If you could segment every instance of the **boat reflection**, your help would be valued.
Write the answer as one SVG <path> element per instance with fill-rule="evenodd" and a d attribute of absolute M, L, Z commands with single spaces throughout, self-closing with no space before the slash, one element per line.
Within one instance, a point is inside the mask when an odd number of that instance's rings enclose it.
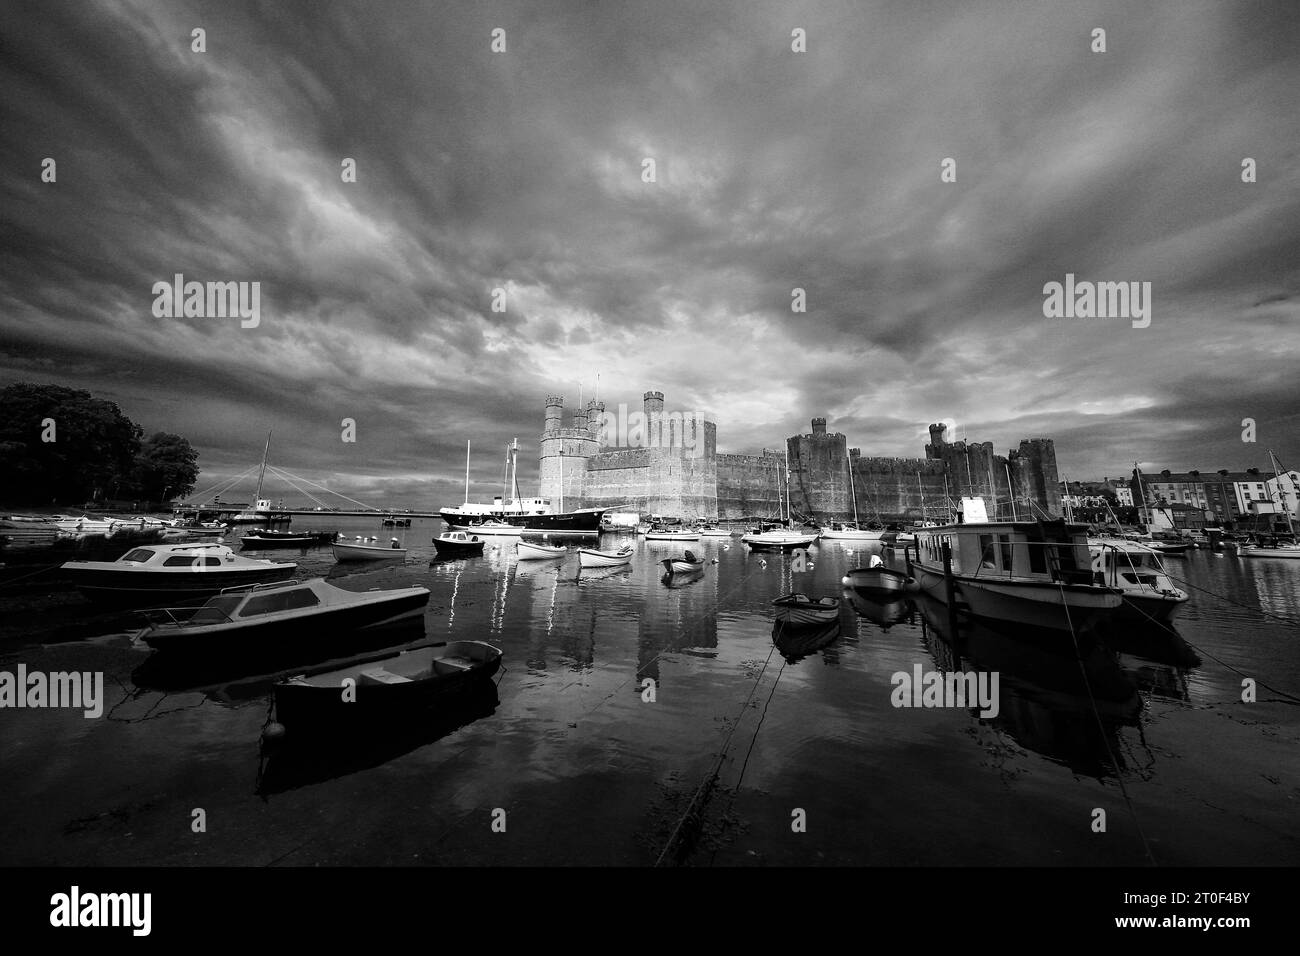
<path fill-rule="evenodd" d="M 1125 768 L 1126 743 L 1119 735 L 1120 727 L 1137 725 L 1143 704 L 1136 686 L 1120 666 L 1117 653 L 1097 641 L 1081 637 L 1077 653 L 1070 639 L 1046 641 L 1040 636 L 1019 636 L 980 622 L 963 622 L 957 635 L 950 634 L 947 609 L 941 602 L 920 594 L 913 599 L 922 620 L 922 639 L 940 671 L 996 672 L 999 676 L 1000 712 L 991 721 L 1021 745 L 1079 773 L 1097 777 L 1110 776 Z"/>
<path fill-rule="evenodd" d="M 787 663 L 792 665 L 825 649 L 834 643 L 841 633 L 841 622 L 837 620 L 818 626 L 795 627 L 781 621 L 774 621 L 772 631 L 772 641 Z"/>
<path fill-rule="evenodd" d="M 910 601 L 901 593 L 886 597 L 877 592 L 849 587 L 843 587 L 843 596 L 860 616 L 875 624 L 886 632 L 893 625 L 906 621 L 910 623 L 914 614 L 914 608 Z"/>
<path fill-rule="evenodd" d="M 233 681 L 355 656 L 422 640 L 426 636 L 423 617 L 414 617 L 361 631 L 349 630 L 331 630 L 268 642 L 254 649 L 245 644 L 235 653 L 196 654 L 173 649 L 155 651 L 131 673 L 132 682 L 138 689 L 176 691 L 204 688 Z"/>
<path fill-rule="evenodd" d="M 494 681 L 483 680 L 475 682 L 453 698 L 430 707 L 379 732 L 350 735 L 333 734 L 326 738 L 308 734 L 295 741 L 289 736 L 272 752 L 261 756 L 255 792 L 264 797 L 316 784 L 374 768 L 438 741 L 478 720 L 492 715 L 499 704 L 498 687 Z"/>

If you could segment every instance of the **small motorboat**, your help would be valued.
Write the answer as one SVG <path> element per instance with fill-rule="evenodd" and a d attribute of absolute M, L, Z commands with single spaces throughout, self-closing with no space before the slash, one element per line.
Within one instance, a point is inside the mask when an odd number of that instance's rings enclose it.
<path fill-rule="evenodd" d="M 701 535 L 699 531 L 685 530 L 675 530 L 661 527 L 648 530 L 644 536 L 647 541 L 698 541 Z"/>
<path fill-rule="evenodd" d="M 1237 554 L 1241 557 L 1280 558 L 1300 559 L 1300 543 L 1281 541 L 1274 544 L 1238 544 Z"/>
<path fill-rule="evenodd" d="M 826 624 L 839 619 L 840 601 L 834 597 L 823 597 L 814 599 L 803 593 L 797 592 L 772 601 L 777 621 L 788 626 L 813 626 Z"/>
<path fill-rule="evenodd" d="M 197 651 L 219 649 L 224 653 L 249 640 L 246 650 L 263 649 L 266 641 L 318 635 L 325 629 L 335 633 L 376 627 L 423 613 L 431 592 L 425 587 L 414 587 L 356 592 L 342 589 L 320 578 L 225 590 L 197 608 L 163 608 L 143 612 L 149 623 L 137 636 L 152 648 Z"/>
<path fill-rule="evenodd" d="M 519 536 L 527 529 L 522 525 L 513 525 L 503 521 L 492 519 L 477 523 L 473 523 L 468 526 L 472 532 L 481 536 L 485 535 L 496 536 Z"/>
<path fill-rule="evenodd" d="M 390 515 L 381 520 L 381 526 L 386 527 L 394 527 L 407 528 L 411 527 L 411 518 L 407 517 L 398 517 Z"/>
<path fill-rule="evenodd" d="M 682 557 L 664 559 L 659 562 L 665 568 L 665 573 L 669 575 L 682 574 L 688 574 L 703 571 L 705 561 L 698 558 L 690 551 L 686 551 Z"/>
<path fill-rule="evenodd" d="M 518 560 L 540 560 L 562 558 L 567 554 L 567 549 L 562 546 L 556 546 L 520 540 L 516 545 L 517 556 Z"/>
<path fill-rule="evenodd" d="M 385 547 L 376 544 L 376 537 L 362 538 L 358 537 L 352 542 L 336 541 L 333 546 L 334 556 L 337 562 L 366 561 L 405 558 L 408 549 L 401 546 L 397 538 L 392 538 L 389 546 Z"/>
<path fill-rule="evenodd" d="M 463 531 L 447 531 L 432 540 L 439 557 L 467 557 L 482 554 L 485 546 L 485 541 L 476 535 L 470 534 Z"/>
<path fill-rule="evenodd" d="M 62 571 L 87 598 L 100 602 L 122 604 L 146 604 L 157 601 L 184 602 L 211 597 L 225 588 L 286 580 L 292 576 L 297 567 L 296 563 L 280 563 L 237 555 L 228 546 L 216 544 L 160 544 L 133 548 L 114 561 L 73 561 L 62 564 Z"/>
<path fill-rule="evenodd" d="M 494 675 L 501 666 L 502 650 L 488 643 L 480 641 L 455 641 L 440 645 L 411 648 L 381 658 L 334 669 L 289 677 L 273 685 L 274 720 L 264 733 L 264 744 L 288 740 L 310 733 L 343 734 L 364 727 L 374 727 L 475 689 Z"/>
<path fill-rule="evenodd" d="M 856 522 L 849 522 L 841 523 L 837 522 L 819 528 L 820 538 L 833 540 L 866 541 L 880 541 L 884 535 L 884 531 L 860 528 Z"/>
<path fill-rule="evenodd" d="M 732 532 L 726 529 L 710 526 L 706 526 L 699 529 L 699 534 L 703 537 L 732 537 Z"/>
<path fill-rule="evenodd" d="M 777 526 L 761 528 L 742 535 L 741 541 L 754 550 L 790 550 L 809 547 L 819 538 L 819 531 L 809 532 L 784 528 Z"/>
<path fill-rule="evenodd" d="M 332 541 L 336 535 L 332 533 L 302 533 L 257 529 L 243 535 L 240 540 L 241 548 L 249 549 L 298 548 L 306 548 Z"/>
<path fill-rule="evenodd" d="M 889 568 L 883 563 L 878 555 L 872 555 L 868 568 L 851 569 L 843 576 L 841 583 L 845 586 L 859 590 L 880 593 L 913 593 L 919 590 L 918 583 L 904 572 Z"/>
<path fill-rule="evenodd" d="M 609 567 L 621 566 L 630 564 L 634 549 L 630 546 L 625 546 L 615 551 L 605 551 L 582 548 L 578 550 L 580 567 L 586 568 Z"/>

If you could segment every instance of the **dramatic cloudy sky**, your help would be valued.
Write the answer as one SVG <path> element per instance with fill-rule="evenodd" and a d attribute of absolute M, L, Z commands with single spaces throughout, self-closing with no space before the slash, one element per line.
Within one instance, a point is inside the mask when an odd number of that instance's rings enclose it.
<path fill-rule="evenodd" d="M 5 2 L 1 8 L 0 380 L 66 383 L 112 399 L 144 427 L 183 433 L 201 450 L 202 486 L 252 465 L 274 427 L 273 463 L 369 501 L 425 506 L 460 497 L 465 439 L 474 439 L 476 495 L 492 493 L 506 441 L 520 437 L 524 489 L 531 487 L 544 396 L 590 397 L 599 371 L 603 399 L 636 405 L 647 388 L 717 421 L 722 451 L 758 451 L 823 415 L 867 454 L 920 455 L 927 423 L 943 418 L 1003 451 L 1029 436 L 1055 437 L 1061 469 L 1076 478 L 1122 474 L 1135 459 L 1161 469 L 1267 466 L 1267 447 L 1299 464 L 1300 252 L 1300 12 L 1292 2 L 651 2 Z M 261 326 L 244 330 L 235 318 L 154 318 L 152 284 L 178 272 L 189 279 L 261 282 Z M 1042 286 L 1070 272 L 1082 279 L 1152 283 L 1153 321 L 1044 318 Z M 1242 418 L 1257 421 L 1258 444 L 1241 442 Z M 791 313 L 792 288 L 806 289 L 807 314 Z M 1258 162 L 1258 183 L 1241 182 L 1242 158 Z M 357 443 L 340 441 L 342 418 L 357 420 Z M 57 160 L 57 183 L 40 182 L 43 158 Z M 341 182 L 342 158 L 357 160 L 357 183 Z M 957 160 L 957 182 L 940 182 L 943 158 Z M 807 30 L 807 53 L 791 52 L 793 28 Z M 206 53 L 191 51 L 192 28 L 206 29 Z M 642 182 L 643 158 L 656 159 L 658 182 Z M 505 314 L 490 311 L 495 287 L 507 289 Z M 1093 28 L 1106 29 L 1106 53 L 1091 52 Z M 506 53 L 489 49 L 496 27 L 506 30 Z"/>

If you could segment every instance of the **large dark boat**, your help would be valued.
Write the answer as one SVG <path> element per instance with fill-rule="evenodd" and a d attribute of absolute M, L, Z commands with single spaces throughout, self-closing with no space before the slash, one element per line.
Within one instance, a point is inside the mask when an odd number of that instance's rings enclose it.
<path fill-rule="evenodd" d="M 548 498 L 520 498 L 517 476 L 517 440 L 507 447 L 506 470 L 510 478 L 502 491 L 513 489 L 514 496 L 508 500 L 498 495 L 490 505 L 469 502 L 469 452 L 467 447 L 465 504 L 441 508 L 439 514 L 449 531 L 466 531 L 486 533 L 502 533 L 502 526 L 523 531 L 583 535 L 600 533 L 602 516 L 612 508 L 593 508 L 564 511 L 562 497 L 560 510 L 556 512 Z"/>
<path fill-rule="evenodd" d="M 507 501 L 497 496 L 491 506 L 473 503 L 441 508 L 439 514 L 449 530 L 477 531 L 482 525 L 499 522 L 528 531 L 570 534 L 596 534 L 600 532 L 601 518 L 609 508 L 594 508 L 558 513 L 553 511 L 549 500 L 544 498 L 514 499 Z"/>

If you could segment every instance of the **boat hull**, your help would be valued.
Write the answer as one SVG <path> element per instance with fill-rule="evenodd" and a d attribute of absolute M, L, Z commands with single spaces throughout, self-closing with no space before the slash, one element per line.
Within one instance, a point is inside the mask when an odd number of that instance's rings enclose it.
<path fill-rule="evenodd" d="M 885 532 L 879 531 L 846 529 L 842 530 L 821 529 L 819 537 L 823 539 L 838 540 L 879 541 L 883 539 Z"/>
<path fill-rule="evenodd" d="M 579 559 L 580 567 L 589 568 L 617 567 L 630 564 L 632 557 L 631 551 L 624 555 L 587 549 L 579 549 Z"/>
<path fill-rule="evenodd" d="M 153 603 L 184 602 L 210 597 L 227 588 L 289 580 L 297 569 L 295 564 L 286 564 L 257 568 L 221 570 L 141 571 L 102 569 L 85 569 L 65 564 L 64 571 L 84 596 L 97 603 L 116 606 L 139 606 Z"/>
<path fill-rule="evenodd" d="M 683 542 L 692 541 L 698 541 L 702 535 L 697 533 L 681 532 L 647 532 L 644 536 L 647 541 L 679 541 Z"/>
<path fill-rule="evenodd" d="M 553 514 L 534 515 L 498 514 L 483 516 L 460 515 L 445 509 L 439 512 L 441 518 L 450 530 L 470 531 L 477 534 L 492 533 L 480 527 L 484 519 L 493 519 L 507 521 L 509 525 L 523 530 L 563 534 L 599 534 L 603 510 Z"/>
<path fill-rule="evenodd" d="M 660 563 L 668 575 L 690 574 L 703 571 L 704 562 L 691 562 L 683 560 L 663 559 Z"/>
<path fill-rule="evenodd" d="M 516 545 L 517 560 L 551 560 L 564 558 L 568 550 L 563 548 L 554 549 L 550 547 L 537 545 L 521 541 Z"/>
<path fill-rule="evenodd" d="M 333 553 L 337 562 L 376 561 L 388 559 L 405 558 L 408 549 L 402 548 L 385 548 L 360 545 L 335 543 L 333 547 Z"/>
<path fill-rule="evenodd" d="M 1065 632 L 1086 630 L 1114 616 L 1122 602 L 1122 593 L 1117 590 L 1084 585 L 1062 584 L 1050 582 L 998 581 L 954 574 L 955 592 L 973 617 L 990 622 L 1019 626 L 1035 630 L 1048 630 Z M 947 603 L 946 585 L 942 571 L 914 564 L 913 569 L 921 591 L 942 602 Z"/>
<path fill-rule="evenodd" d="M 1239 556 L 1248 557 L 1295 559 L 1300 559 L 1300 547 L 1292 548 L 1281 548 L 1259 547 L 1239 546 L 1237 552 Z"/>
<path fill-rule="evenodd" d="M 481 540 L 476 542 L 461 542 L 443 541 L 436 538 L 432 540 L 439 557 L 468 557 L 480 555 L 484 552 L 485 542 Z"/>
<path fill-rule="evenodd" d="M 887 568 L 867 568 L 865 569 L 851 569 L 842 579 L 842 584 L 856 589 L 884 594 L 901 594 L 905 592 L 917 590 L 916 580 L 910 578 L 903 572 Z"/>
<path fill-rule="evenodd" d="M 797 607 L 791 606 L 777 606 L 775 617 L 776 621 L 790 627 L 810 627 L 826 625 L 839 619 L 839 608 L 822 608 L 814 606 Z"/>
<path fill-rule="evenodd" d="M 742 542 L 754 550 L 782 551 L 808 547 L 817 540 L 818 535 L 790 535 L 749 534 L 742 536 Z"/>
<path fill-rule="evenodd" d="M 367 664 L 320 673 L 306 681 L 291 679 L 277 683 L 273 689 L 276 720 L 283 725 L 289 738 L 308 733 L 339 733 L 400 718 L 472 689 L 494 676 L 501 666 L 502 651 L 488 645 L 490 651 L 465 648 L 482 642 L 453 642 L 444 648 L 419 649 L 381 658 Z M 411 679 L 390 683 L 376 683 L 354 677 L 359 670 L 385 670 L 385 665 L 400 670 L 393 662 L 424 663 L 424 656 L 444 661 L 463 661 L 465 668 L 423 679 Z M 356 681 L 349 701 L 342 692 L 343 680 L 349 676 Z M 460 654 L 462 650 L 478 658 L 474 659 Z"/>
<path fill-rule="evenodd" d="M 345 605 L 311 608 L 290 616 L 278 616 L 272 619 L 218 624 L 180 627 L 165 625 L 146 629 L 139 637 L 155 650 L 198 654 L 218 653 L 236 655 L 242 652 L 265 652 L 271 642 L 280 643 L 318 636 L 327 629 L 332 633 L 359 631 L 387 625 L 406 618 L 422 614 L 428 603 L 430 591 L 423 587 L 402 589 L 399 593 Z"/>

